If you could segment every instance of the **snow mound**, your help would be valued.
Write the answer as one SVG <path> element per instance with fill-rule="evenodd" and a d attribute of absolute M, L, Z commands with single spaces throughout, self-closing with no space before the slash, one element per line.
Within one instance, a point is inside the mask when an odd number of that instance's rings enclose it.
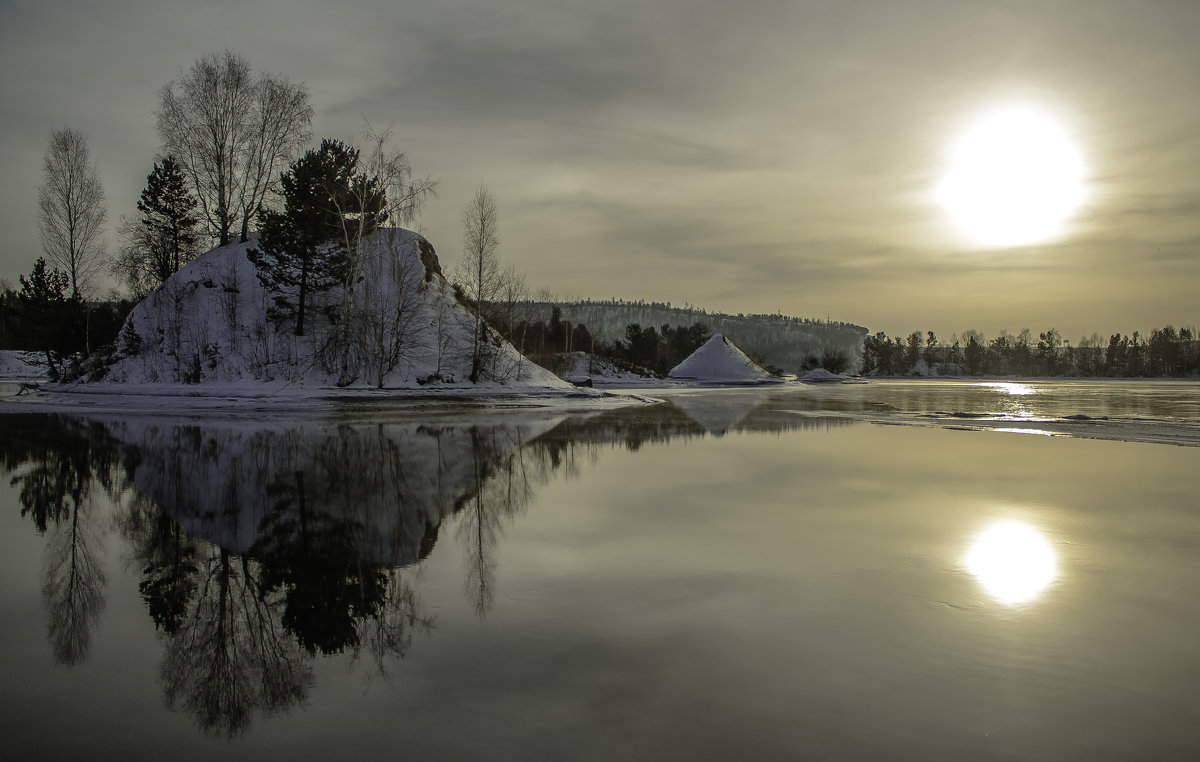
<path fill-rule="evenodd" d="M 569 390 L 574 387 L 522 356 L 514 347 L 489 329 L 478 384 L 471 383 L 474 316 L 456 298 L 453 287 L 443 278 L 434 248 L 419 234 L 401 229 L 381 229 L 362 241 L 360 277 L 350 289 L 338 288 L 309 296 L 304 336 L 295 335 L 295 320 L 286 301 L 294 295 L 264 289 L 248 253 L 258 245 L 256 239 L 214 249 L 185 266 L 132 310 L 121 332 L 113 361 L 98 381 L 120 384 L 212 384 L 255 387 L 282 382 L 303 387 L 331 385 L 393 389 L 444 386 Z"/>
<path fill-rule="evenodd" d="M 740 350 L 721 334 L 716 334 L 681 363 L 673 368 L 668 374 L 670 378 L 729 383 L 769 383 L 778 381 Z"/>
<path fill-rule="evenodd" d="M 823 368 L 818 368 L 802 374 L 798 377 L 799 381 L 810 383 L 842 383 L 845 379 L 841 376 L 833 373 Z"/>

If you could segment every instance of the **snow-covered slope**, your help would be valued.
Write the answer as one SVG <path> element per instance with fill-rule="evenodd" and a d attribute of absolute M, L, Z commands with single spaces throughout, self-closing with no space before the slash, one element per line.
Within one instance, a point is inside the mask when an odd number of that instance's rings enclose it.
<path fill-rule="evenodd" d="M 768 383 L 778 381 L 764 369 L 748 357 L 721 334 L 716 334 L 681 363 L 673 368 L 668 375 L 672 378 L 727 383 Z"/>
<path fill-rule="evenodd" d="M 433 247 L 419 234 L 399 229 L 383 229 L 364 240 L 361 274 L 350 295 L 339 289 L 309 296 L 305 335 L 294 335 L 295 319 L 277 313 L 284 294 L 265 290 L 247 253 L 257 245 L 255 240 L 214 249 L 185 266 L 131 312 L 118 340 L 116 359 L 99 380 L 127 384 L 252 384 L 280 382 L 319 387 L 331 384 L 388 388 L 413 388 L 428 385 L 480 386 L 571 390 L 572 386 L 524 358 L 508 343 L 491 333 L 478 385 L 469 384 L 474 317 L 456 300 L 452 286 L 442 277 Z"/>

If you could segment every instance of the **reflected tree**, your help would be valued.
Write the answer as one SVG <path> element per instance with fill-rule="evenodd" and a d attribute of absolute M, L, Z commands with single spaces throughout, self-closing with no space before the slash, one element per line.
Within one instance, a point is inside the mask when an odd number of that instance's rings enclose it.
<path fill-rule="evenodd" d="M 196 541 L 188 535 L 154 503 L 140 493 L 135 493 L 128 507 L 123 523 L 124 532 L 133 547 L 133 555 L 142 570 L 139 592 L 157 629 L 169 635 L 175 634 L 182 624 L 196 591 L 199 566 L 200 547 Z"/>
<path fill-rule="evenodd" d="M 187 712 L 204 733 L 232 739 L 246 730 L 256 712 L 267 714 L 282 712 L 305 701 L 312 683 L 311 662 L 287 633 L 279 618 L 280 601 L 261 586 L 254 563 L 222 549 L 212 548 L 201 561 L 197 590 L 189 610 L 167 643 L 159 674 L 167 707 Z"/>
<path fill-rule="evenodd" d="M 272 512 L 262 521 L 259 539 L 250 552 L 262 560 L 264 588 L 269 591 L 282 591 L 284 602 L 282 622 L 309 654 L 334 654 L 359 647 L 359 622 L 378 614 L 385 592 L 386 578 L 380 570 L 364 565 L 352 542 L 356 528 L 349 522 L 309 507 L 304 471 L 295 471 L 289 479 L 273 482 L 266 491 L 277 499 Z"/>
<path fill-rule="evenodd" d="M 113 444 L 104 428 L 57 416 L 8 416 L 1 448 L 6 469 L 12 474 L 10 484 L 18 488 L 22 516 L 30 519 L 39 533 L 47 536 L 43 568 L 42 597 L 47 617 L 47 631 L 56 663 L 72 665 L 81 662 L 86 656 L 104 606 L 106 578 L 96 550 L 101 536 L 97 513 L 90 496 L 95 485 L 111 491 L 114 481 L 115 461 Z"/>
<path fill-rule="evenodd" d="M 465 593 L 473 605 L 478 617 L 485 618 L 491 610 L 495 598 L 496 578 L 495 550 L 506 522 L 521 512 L 533 497 L 534 489 L 528 478 L 521 455 L 524 444 L 518 429 L 511 430 L 512 441 L 501 441 L 501 431 L 496 427 L 482 429 L 472 427 L 472 485 L 456 504 L 456 510 L 460 511 L 457 528 L 457 537 L 464 551 L 465 573 Z"/>
<path fill-rule="evenodd" d="M 80 504 L 74 504 L 66 517 L 59 518 L 50 530 L 45 552 L 45 566 L 42 593 L 47 615 L 47 631 L 56 663 L 71 665 L 79 663 L 86 657 L 105 602 L 104 594 L 106 578 L 97 556 L 98 533 L 92 521 L 93 516 Z"/>

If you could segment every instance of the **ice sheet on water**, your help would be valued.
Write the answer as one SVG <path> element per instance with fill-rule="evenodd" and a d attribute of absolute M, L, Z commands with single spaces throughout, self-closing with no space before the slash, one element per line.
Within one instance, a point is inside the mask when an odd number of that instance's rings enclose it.
<path fill-rule="evenodd" d="M 1049 435 L 1200 446 L 1200 383 L 1189 381 L 1042 381 L 998 382 L 907 380 L 903 381 L 875 381 L 869 384 L 809 390 L 813 398 L 801 414 L 827 415 L 829 411 L 879 423 L 922 426 L 935 426 L 971 430 L 1034 433 Z"/>

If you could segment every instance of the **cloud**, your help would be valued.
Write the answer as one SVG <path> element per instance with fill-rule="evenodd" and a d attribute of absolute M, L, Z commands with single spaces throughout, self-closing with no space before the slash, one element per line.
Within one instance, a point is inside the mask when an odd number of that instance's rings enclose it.
<path fill-rule="evenodd" d="M 158 145 L 152 121 L 159 88 L 202 55 L 228 48 L 245 54 L 252 66 L 307 82 L 312 96 L 316 135 L 356 139 L 364 116 L 380 129 L 390 125 L 417 169 L 441 179 L 441 198 L 429 205 L 424 224 L 445 260 L 454 259 L 460 211 L 480 182 L 492 187 L 500 201 L 504 255 L 559 292 L 706 303 L 747 311 L 831 312 L 858 323 L 909 310 L 913 320 L 994 314 L 1056 298 L 1084 316 L 1152 314 L 1150 297 L 1118 298 L 1113 272 L 1138 275 L 1138 293 L 1177 294 L 1169 275 L 1193 277 L 1197 264 L 1200 147 L 1192 134 L 1200 118 L 1200 51 L 1191 38 L 1200 21 L 1200 4 L 1084 1 L 965 3 L 948 0 L 812 2 L 550 2 L 546 0 L 305 3 L 259 2 L 7 3 L 0 44 L 5 109 L 0 115 L 0 158 L 7 170 L 0 212 L 0 277 L 27 272 L 39 247 L 31 213 L 48 130 L 70 124 L 87 134 L 108 195 L 111 220 L 131 212 Z M 1008 252 L 971 249 L 955 239 L 928 196 L 948 141 L 977 110 L 1007 99 L 1033 100 L 1062 118 L 1084 146 L 1096 193 L 1059 243 Z M 1179 312 L 1195 300 L 1172 296 Z"/>

